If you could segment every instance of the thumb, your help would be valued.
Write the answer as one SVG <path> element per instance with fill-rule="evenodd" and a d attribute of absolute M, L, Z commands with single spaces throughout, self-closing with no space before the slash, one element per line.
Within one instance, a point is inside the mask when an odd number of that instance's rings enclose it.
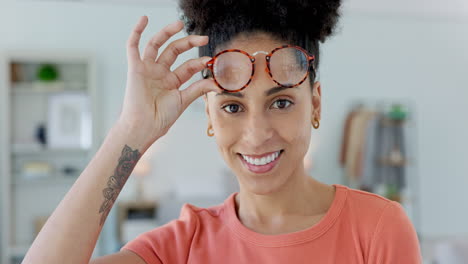
<path fill-rule="evenodd" d="M 211 91 L 215 92 L 219 92 L 220 90 L 212 79 L 203 79 L 195 82 L 190 85 L 190 86 L 183 90 L 181 90 L 182 110 L 183 111 L 194 101 L 199 97 Z"/>

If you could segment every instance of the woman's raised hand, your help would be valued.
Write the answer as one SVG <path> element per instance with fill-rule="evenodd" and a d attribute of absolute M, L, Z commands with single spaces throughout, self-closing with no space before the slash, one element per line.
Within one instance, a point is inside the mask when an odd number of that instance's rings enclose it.
<path fill-rule="evenodd" d="M 146 46 L 142 55 L 140 55 L 139 44 L 141 36 L 148 23 L 148 17 L 142 16 L 127 41 L 127 54 L 128 66 L 126 90 L 123 108 L 119 121 L 120 125 L 126 126 L 139 136 L 145 137 L 148 145 L 152 144 L 156 139 L 164 135 L 188 106 L 198 97 L 210 91 L 217 91 L 214 82 L 209 79 L 198 80 L 183 90 L 179 90 L 180 86 L 187 81 L 196 73 L 203 69 L 210 57 L 203 57 L 186 61 L 181 65 L 171 72 L 171 67 L 180 54 L 193 48 L 208 44 L 208 36 L 190 35 L 174 41 L 168 45 L 166 49 L 160 52 L 160 47 L 174 35 L 182 30 L 184 25 L 182 21 L 178 21 L 167 26 L 153 36 Z"/>

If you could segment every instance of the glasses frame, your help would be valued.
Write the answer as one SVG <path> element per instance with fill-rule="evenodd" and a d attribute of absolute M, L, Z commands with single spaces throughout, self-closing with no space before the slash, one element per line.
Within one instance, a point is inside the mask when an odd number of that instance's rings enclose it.
<path fill-rule="evenodd" d="M 314 62 L 315 60 L 315 55 L 312 55 L 300 46 L 290 45 L 283 45 L 274 49 L 269 53 L 262 51 L 258 51 L 254 53 L 255 55 L 258 53 L 262 53 L 266 54 L 265 58 L 267 67 L 266 66 L 265 70 L 273 81 L 278 85 L 282 87 L 291 88 L 301 85 L 307 78 L 309 74 L 310 69 L 314 70 L 313 71 L 315 77 L 316 74 Z M 206 69 L 210 71 L 213 78 L 218 87 L 227 92 L 232 93 L 238 92 L 243 90 L 249 85 L 253 78 L 255 71 L 255 64 L 256 58 L 252 55 L 242 50 L 238 49 L 228 49 L 220 52 L 215 55 L 211 60 L 206 63 Z M 235 90 L 229 90 L 224 88 L 216 79 L 214 72 L 214 65 L 218 57 L 223 54 L 229 52 L 237 52 L 241 53 L 245 55 L 250 59 L 251 63 L 251 75 L 249 79 L 246 84 L 239 89 Z M 278 51 L 285 48 L 294 48 L 302 52 L 306 56 L 308 63 L 308 69 L 303 78 L 297 83 L 293 85 L 284 85 L 275 80 L 271 72 L 270 61 L 273 54 Z M 202 72 L 203 78 L 208 78 L 208 76 Z"/>

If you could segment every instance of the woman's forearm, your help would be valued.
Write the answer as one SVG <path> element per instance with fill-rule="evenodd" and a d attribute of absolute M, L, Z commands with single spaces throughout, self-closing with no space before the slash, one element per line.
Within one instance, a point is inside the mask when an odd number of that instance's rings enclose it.
<path fill-rule="evenodd" d="M 211 58 L 205 57 L 190 60 L 171 71 L 172 66 L 180 53 L 208 44 L 208 37 L 192 35 L 179 39 L 169 44 L 167 49 L 161 52 L 157 49 L 164 44 L 168 39 L 183 29 L 183 23 L 178 21 L 165 27 L 148 42 L 142 55 L 139 50 L 140 37 L 148 23 L 148 17 L 142 16 L 127 40 L 127 54 L 128 66 L 125 96 L 119 122 L 112 128 L 100 149 L 49 218 L 26 255 L 23 263 L 45 263 L 49 264 L 62 263 L 82 264 L 88 263 L 91 256 L 103 224 L 117 197 L 138 160 L 151 144 L 166 133 L 182 113 L 194 100 L 210 91 L 219 92 L 213 80 L 207 79 L 196 81 L 183 90 L 179 90 L 180 86 L 187 81 L 196 73 L 204 69 Z"/>
<path fill-rule="evenodd" d="M 133 129 L 117 124 L 110 131 L 97 153 L 52 214 L 33 243 L 26 256 L 23 263 L 46 263 L 50 264 L 59 263 L 88 263 L 105 220 L 115 201 L 137 162 L 143 153 L 149 147 L 139 136 L 135 134 Z"/>

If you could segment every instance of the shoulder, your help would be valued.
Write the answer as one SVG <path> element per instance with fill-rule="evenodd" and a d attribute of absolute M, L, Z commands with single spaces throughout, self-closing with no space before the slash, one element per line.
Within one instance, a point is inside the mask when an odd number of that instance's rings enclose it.
<path fill-rule="evenodd" d="M 384 211 L 391 207 L 395 206 L 396 202 L 394 202 L 382 196 L 372 193 L 360 190 L 355 189 L 342 185 L 336 184 L 335 187 L 340 188 L 342 193 L 345 193 L 345 199 L 343 211 L 347 218 L 353 218 L 368 228 L 375 225 L 378 222 Z"/>
<path fill-rule="evenodd" d="M 343 207 L 340 218 L 353 228 L 359 234 L 360 240 L 365 241 L 369 247 L 377 229 L 381 228 L 385 221 L 381 222 L 390 214 L 395 213 L 402 217 L 407 215 L 399 204 L 384 197 L 379 195 L 341 185 L 337 185 L 337 188 L 341 188 L 341 191 L 346 194 L 346 198 Z"/>
<path fill-rule="evenodd" d="M 167 239 L 176 238 L 185 240 L 191 238 L 196 230 L 200 228 L 201 224 L 205 226 L 218 221 L 220 215 L 224 208 L 223 204 L 205 208 L 186 203 L 182 206 L 178 219 L 173 220 L 166 224 L 149 231 L 139 236 L 142 237 L 146 237 L 157 243 L 160 241 L 165 241 L 166 237 Z"/>
<path fill-rule="evenodd" d="M 376 194 L 341 186 L 347 190 L 347 197 L 345 205 L 348 218 L 358 226 L 361 235 L 365 236 L 369 247 L 368 260 L 372 263 L 419 263 L 420 259 L 420 251 L 418 238 L 414 227 L 401 204 Z"/>
<path fill-rule="evenodd" d="M 358 227 L 361 235 L 365 236 L 369 250 L 367 256 L 368 263 L 421 263 L 419 242 L 416 231 L 403 206 L 399 203 L 388 199 L 379 195 L 343 186 L 347 192 L 347 197 L 345 205 L 348 219 Z"/>
<path fill-rule="evenodd" d="M 348 196 L 346 204 L 348 206 L 352 209 L 353 213 L 359 216 L 360 220 L 369 219 L 369 221 L 373 222 L 375 227 L 374 232 L 379 232 L 381 228 L 391 223 L 394 225 L 411 224 L 406 212 L 401 204 L 376 194 L 360 190 L 353 189 L 348 187 L 344 187 L 348 189 Z"/>
<path fill-rule="evenodd" d="M 376 194 L 361 190 L 355 189 L 342 185 L 337 185 L 340 187 L 346 189 L 347 193 L 347 198 L 348 202 L 350 202 L 354 204 L 364 204 L 368 206 L 371 206 L 371 209 L 382 209 L 390 204 L 392 201 L 382 196 Z"/>
<path fill-rule="evenodd" d="M 375 220 L 379 218 L 385 210 L 389 207 L 394 206 L 396 202 L 394 202 L 382 196 L 372 193 L 365 191 L 355 189 L 342 185 L 337 185 L 336 184 L 337 188 L 342 188 L 346 194 L 345 209 L 348 209 L 348 211 L 355 215 L 357 215 L 361 218 L 367 218 L 375 221 Z"/>
<path fill-rule="evenodd" d="M 182 213 L 185 211 L 193 216 L 198 218 L 199 219 L 205 219 L 216 218 L 220 217 L 221 214 L 225 208 L 225 204 L 221 204 L 209 207 L 200 207 L 190 204 L 185 204 L 182 209 Z"/>
<path fill-rule="evenodd" d="M 383 212 L 378 222 L 373 235 L 369 255 L 369 260 L 373 263 L 422 263 L 422 260 L 419 241 L 415 228 L 410 220 L 401 204 L 392 201 L 388 207 Z"/>
<path fill-rule="evenodd" d="M 202 229 L 206 231 L 212 227 L 220 224 L 219 217 L 224 209 L 224 204 L 214 206 L 205 208 L 198 207 L 194 205 L 186 203 L 181 207 L 179 218 L 159 227 L 155 228 L 140 235 L 133 240 L 127 243 L 121 250 L 129 250 L 137 254 L 148 263 L 185 263 L 193 240 L 196 235 Z"/>

